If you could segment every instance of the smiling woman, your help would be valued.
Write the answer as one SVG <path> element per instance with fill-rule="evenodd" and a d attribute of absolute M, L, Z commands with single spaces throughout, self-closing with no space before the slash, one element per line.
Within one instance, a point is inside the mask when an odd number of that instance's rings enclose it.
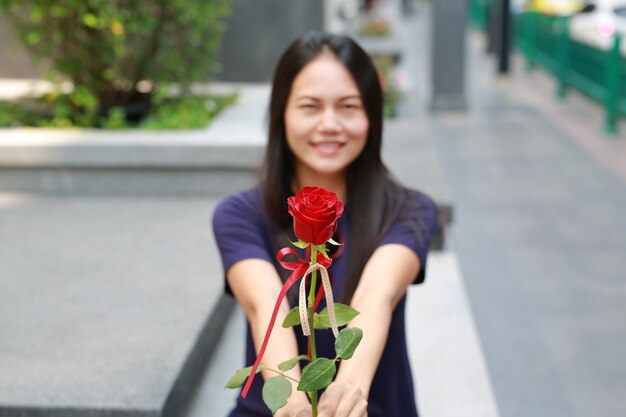
<path fill-rule="evenodd" d="M 344 244 L 335 252 L 328 251 L 333 261 L 329 269 L 333 293 L 361 313 L 347 325 L 363 329 L 361 345 L 350 360 L 340 362 L 335 378 L 319 399 L 319 417 L 341 416 L 362 417 L 418 417 L 407 350 L 404 323 L 405 294 L 409 284 L 423 282 L 427 254 L 431 238 L 438 228 L 438 210 L 428 196 L 400 185 L 394 180 L 381 159 L 383 96 L 377 71 L 369 56 L 350 38 L 314 31 L 293 42 L 280 58 L 273 78 L 267 146 L 259 187 L 225 198 L 215 210 L 213 224 L 225 271 L 225 290 L 237 298 L 248 318 L 245 366 L 256 363 L 259 348 L 267 346 L 262 357 L 263 378 L 274 377 L 268 369 L 307 351 L 307 338 L 292 328 L 274 328 L 271 344 L 262 344 L 267 324 L 273 318 L 274 302 L 289 274 L 281 268 L 274 254 L 281 248 L 296 240 L 287 204 L 289 198 L 307 186 L 324 188 L 337 196 L 346 208 L 331 239 Z M 258 377 L 250 386 L 246 398 L 239 398 L 229 417 L 270 416 L 270 411 L 263 403 L 261 382 Z M 280 417 L 311 417 L 309 398 L 294 385 L 293 394 L 285 406 L 275 413 Z M 318 329 L 315 336 L 318 358 L 335 358 L 333 333 Z M 286 297 L 276 319 L 281 323 L 295 301 Z M 284 373 L 295 382 L 302 377 L 299 365 Z"/>
<path fill-rule="evenodd" d="M 365 146 L 368 129 L 368 121 L 357 85 L 343 64 L 330 51 L 325 51 L 304 67 L 294 80 L 285 111 L 285 126 L 287 142 L 296 159 L 296 176 L 299 186 L 303 186 L 322 183 L 332 186 L 339 180 L 343 181 L 348 167 L 359 155 Z"/>

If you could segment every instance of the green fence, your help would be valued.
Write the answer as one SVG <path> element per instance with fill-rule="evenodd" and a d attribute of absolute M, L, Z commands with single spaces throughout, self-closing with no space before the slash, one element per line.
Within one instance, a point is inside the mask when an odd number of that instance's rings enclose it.
<path fill-rule="evenodd" d="M 469 20 L 470 24 L 483 32 L 487 30 L 489 11 L 491 0 L 469 0 L 468 3 Z"/>
<path fill-rule="evenodd" d="M 569 37 L 569 18 L 565 16 L 547 16 L 532 12 L 518 15 L 515 22 L 514 42 L 518 50 L 525 56 L 528 70 L 532 70 L 538 64 L 553 74 L 558 82 L 557 95 L 561 98 L 565 97 L 568 88 L 572 87 L 600 102 L 605 108 L 605 132 L 610 133 L 617 133 L 616 117 L 626 115 L 626 60 L 620 53 L 620 35 L 615 36 L 612 48 L 606 51 L 575 41 Z"/>

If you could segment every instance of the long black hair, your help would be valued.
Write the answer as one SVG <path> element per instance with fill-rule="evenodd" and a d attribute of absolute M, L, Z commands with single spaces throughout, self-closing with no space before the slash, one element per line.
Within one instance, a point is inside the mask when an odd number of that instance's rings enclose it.
<path fill-rule="evenodd" d="M 291 188 L 295 174 L 295 157 L 287 143 L 285 129 L 284 115 L 293 82 L 303 67 L 323 52 L 329 51 L 346 67 L 357 85 L 369 123 L 366 145 L 360 155 L 352 162 L 347 171 L 347 196 L 348 210 L 343 216 L 348 216 L 351 224 L 345 256 L 349 257 L 348 277 L 342 299 L 346 303 L 351 300 L 364 267 L 374 250 L 380 237 L 398 217 L 409 198 L 409 191 L 395 182 L 381 158 L 383 111 L 383 95 L 377 71 L 368 54 L 349 37 L 321 32 L 310 32 L 292 43 L 280 58 L 274 74 L 269 113 L 268 143 L 261 173 L 261 185 L 264 204 L 268 217 L 276 227 L 276 235 L 285 235 L 293 224 L 287 209 L 287 198 L 294 193 Z M 358 206 L 358 214 L 353 211 Z"/>

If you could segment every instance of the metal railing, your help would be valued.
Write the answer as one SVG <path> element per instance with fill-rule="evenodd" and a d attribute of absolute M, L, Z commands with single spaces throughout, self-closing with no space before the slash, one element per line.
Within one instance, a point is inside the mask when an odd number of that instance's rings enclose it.
<path fill-rule="evenodd" d="M 514 37 L 516 46 L 526 59 L 526 68 L 530 71 L 538 64 L 554 75 L 558 83 L 557 97 L 564 98 L 569 87 L 574 88 L 602 104 L 605 112 L 605 123 L 604 128 L 607 133 L 617 133 L 617 118 L 621 115 L 626 115 L 626 60 L 620 53 L 621 36 L 618 34 L 614 36 L 612 48 L 604 50 L 576 41 L 569 36 L 569 16 L 548 16 L 533 12 L 518 15 Z"/>
<path fill-rule="evenodd" d="M 573 88 L 599 102 L 603 107 L 605 115 L 604 130 L 611 135 L 617 133 L 617 118 L 626 115 L 626 58 L 620 53 L 621 35 L 614 35 L 612 47 L 605 50 L 583 43 L 571 38 L 569 30 L 569 17 L 546 15 L 535 12 L 526 12 L 513 16 L 513 45 L 525 58 L 527 71 L 531 71 L 539 65 L 554 76 L 557 82 L 557 98 L 565 99 L 568 88 Z M 489 0 L 469 0 L 468 11 L 470 23 L 477 29 L 487 33 L 489 22 Z"/>

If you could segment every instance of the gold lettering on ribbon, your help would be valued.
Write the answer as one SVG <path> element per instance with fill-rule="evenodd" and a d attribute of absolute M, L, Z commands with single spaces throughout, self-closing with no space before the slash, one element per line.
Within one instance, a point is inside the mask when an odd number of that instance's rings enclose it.
<path fill-rule="evenodd" d="M 304 274 L 300 284 L 299 293 L 299 312 L 302 329 L 304 336 L 310 336 L 311 332 L 308 319 L 306 293 L 306 277 L 312 272 L 316 270 L 320 271 L 321 278 L 326 300 L 329 317 L 329 319 L 334 336 L 337 337 L 339 332 L 337 326 L 331 285 L 327 269 L 322 265 L 318 263 L 311 265 Z"/>

